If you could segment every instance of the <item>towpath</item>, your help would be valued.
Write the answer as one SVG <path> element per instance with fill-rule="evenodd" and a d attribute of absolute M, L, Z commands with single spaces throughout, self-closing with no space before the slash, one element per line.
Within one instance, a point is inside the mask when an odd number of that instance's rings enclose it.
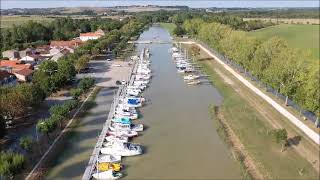
<path fill-rule="evenodd" d="M 320 143 L 320 138 L 319 134 L 310 128 L 302 122 L 295 116 L 270 97 L 260 90 L 247 80 L 240 74 L 233 69 L 218 57 L 205 47 L 202 45 L 196 42 L 192 41 L 182 41 L 179 43 L 186 44 L 194 44 L 196 45 L 204 51 L 215 60 L 220 64 L 229 72 L 233 75 L 242 83 L 267 102 L 280 113 L 284 116 L 292 123 L 296 126 L 303 132 L 313 141 L 317 144 L 319 145 Z"/>

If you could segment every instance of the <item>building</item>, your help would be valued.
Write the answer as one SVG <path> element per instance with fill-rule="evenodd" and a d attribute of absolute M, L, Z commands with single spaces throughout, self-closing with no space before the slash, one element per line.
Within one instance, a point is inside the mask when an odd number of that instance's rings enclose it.
<path fill-rule="evenodd" d="M 80 40 L 83 41 L 94 40 L 98 39 L 103 36 L 105 35 L 104 31 L 100 29 L 95 32 L 81 33 L 80 34 Z"/>
<path fill-rule="evenodd" d="M 2 56 L 8 58 L 10 59 L 8 60 L 19 59 L 20 59 L 20 55 L 19 51 L 15 50 L 8 50 L 3 52 L 2 51 Z"/>
<path fill-rule="evenodd" d="M 23 68 L 25 69 L 22 69 L 18 71 L 14 72 L 14 74 L 17 78 L 19 81 L 26 82 L 30 82 L 32 79 L 33 70 L 27 68 Z"/>
<path fill-rule="evenodd" d="M 32 64 L 33 63 L 37 61 L 37 57 L 33 56 L 29 55 L 31 56 L 27 55 L 23 57 L 19 60 L 21 61 L 25 61 L 24 62 Z"/>
<path fill-rule="evenodd" d="M 21 61 L 15 60 L 1 60 L 0 63 L 0 69 L 3 70 L 8 71 L 6 72 L 13 73 L 19 71 L 23 69 L 28 69 L 32 70 L 32 68 L 33 68 L 31 64 L 22 64 Z"/>
<path fill-rule="evenodd" d="M 0 70 L 0 86 L 3 85 L 11 86 L 15 86 L 17 83 L 17 79 L 15 75 L 4 70 Z"/>
<path fill-rule="evenodd" d="M 64 49 L 66 48 L 70 49 L 74 49 L 84 44 L 83 43 L 81 40 L 77 39 L 76 40 L 64 41 L 51 41 L 50 44 L 50 48 L 60 49 Z"/>

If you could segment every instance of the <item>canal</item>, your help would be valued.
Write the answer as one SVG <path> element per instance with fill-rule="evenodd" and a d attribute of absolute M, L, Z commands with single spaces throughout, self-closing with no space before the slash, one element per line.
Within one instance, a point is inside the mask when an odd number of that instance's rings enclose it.
<path fill-rule="evenodd" d="M 216 132 L 213 121 L 208 113 L 209 107 L 212 103 L 221 104 L 222 98 L 214 87 L 209 84 L 203 84 L 199 86 L 187 86 L 183 81 L 182 77 L 177 73 L 169 51 L 173 44 L 154 44 L 144 45 L 140 44 L 137 48 L 137 52 L 146 47 L 150 48 L 153 74 L 150 86 L 144 93 L 144 95 L 148 101 L 147 105 L 140 109 L 142 116 L 137 122 L 141 122 L 145 125 L 146 129 L 141 136 L 135 138 L 134 142 L 142 144 L 144 148 L 144 154 L 140 156 L 124 158 L 124 169 L 125 179 L 240 179 L 240 170 L 236 162 L 232 159 L 231 154 Z M 107 117 L 107 114 L 115 91 L 104 87 L 98 94 L 96 100 L 96 105 L 74 130 L 74 135 L 66 143 L 64 152 L 59 156 L 50 171 L 47 175 L 46 179 L 80 179 L 89 160 L 98 136 Z M 139 40 L 152 40 L 155 38 L 158 40 L 168 41 L 172 40 L 169 34 L 164 28 L 154 26 L 142 33 Z"/>
<path fill-rule="evenodd" d="M 221 104 L 222 98 L 214 87 L 209 84 L 204 84 L 197 86 L 187 86 L 184 82 L 181 75 L 177 73 L 174 62 L 172 61 L 170 51 L 172 44 L 153 44 L 145 45 L 139 44 L 138 49 L 145 47 L 150 48 L 153 74 L 153 77 L 149 88 L 145 91 L 144 96 L 149 102 L 146 106 L 140 109 L 142 115 L 141 122 L 147 127 L 140 137 L 134 138 L 134 142 L 143 144 L 145 153 L 140 156 L 125 158 L 124 162 L 125 168 L 125 174 L 127 179 L 220 179 L 240 179 L 240 170 L 236 163 L 232 158 L 229 150 L 219 137 L 215 129 L 213 121 L 208 113 L 209 107 L 212 103 Z M 150 28 L 141 35 L 139 40 L 151 40 L 155 39 L 169 42 L 171 38 L 168 32 L 163 28 L 154 26 Z"/>

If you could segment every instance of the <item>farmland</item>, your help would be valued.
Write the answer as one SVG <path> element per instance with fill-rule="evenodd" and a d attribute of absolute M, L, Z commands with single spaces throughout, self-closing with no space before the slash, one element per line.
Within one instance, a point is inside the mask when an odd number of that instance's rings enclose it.
<path fill-rule="evenodd" d="M 310 58 L 313 59 L 320 59 L 319 55 L 320 51 L 319 46 L 319 25 L 300 25 L 286 24 L 282 24 L 280 25 L 279 25 L 267 28 L 249 32 L 248 34 L 256 37 L 262 40 L 265 40 L 270 38 L 274 36 L 276 36 L 280 37 L 284 39 L 288 42 L 289 47 L 298 48 L 305 52 L 310 53 Z"/>
<path fill-rule="evenodd" d="M 37 22 L 44 23 L 46 23 L 54 20 L 54 18 L 50 18 L 43 16 L 1 16 L 1 28 L 7 28 L 12 27 L 15 23 L 15 25 L 19 25 L 25 23 L 30 20 Z"/>
<path fill-rule="evenodd" d="M 33 21 L 41 23 L 47 23 L 52 21 L 56 18 L 70 17 L 73 19 L 89 19 L 93 18 L 93 16 L 81 15 L 68 15 L 70 16 L 65 15 L 45 16 L 36 15 L 26 16 L 21 16 L 15 15 L 17 16 L 1 16 L 1 28 L 9 28 L 13 26 L 14 25 L 20 25 L 27 22 L 28 21 L 32 20 Z M 114 15 L 112 16 L 101 16 L 101 18 L 119 19 L 129 17 L 129 15 L 122 16 Z"/>

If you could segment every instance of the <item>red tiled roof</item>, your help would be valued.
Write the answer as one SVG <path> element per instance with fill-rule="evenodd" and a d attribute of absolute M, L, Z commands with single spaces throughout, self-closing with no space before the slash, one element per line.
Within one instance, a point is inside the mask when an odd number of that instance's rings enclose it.
<path fill-rule="evenodd" d="M 22 69 L 18 71 L 15 72 L 15 74 L 23 75 L 24 76 L 28 76 L 32 74 L 33 72 L 33 70 L 27 68 L 23 68 L 25 69 Z"/>
<path fill-rule="evenodd" d="M 20 64 L 20 61 L 14 60 L 1 60 L 0 63 L 0 67 L 11 67 L 13 72 L 17 72 L 18 71 L 26 68 L 27 69 L 31 69 L 32 66 L 29 64 Z"/>
<path fill-rule="evenodd" d="M 15 65 L 20 63 L 20 61 L 16 60 L 1 60 L 0 62 L 0 66 L 11 66 L 9 67 L 14 66 L 15 66 Z"/>
<path fill-rule="evenodd" d="M 93 32 L 90 32 L 86 33 L 80 33 L 80 38 L 82 36 L 86 36 L 97 37 L 101 37 L 102 35 L 98 33 Z"/>
<path fill-rule="evenodd" d="M 50 42 L 50 46 L 55 47 L 53 46 L 60 47 L 69 47 L 74 48 L 74 47 L 82 45 L 84 43 L 80 40 L 72 40 L 70 41 L 52 41 Z"/>

